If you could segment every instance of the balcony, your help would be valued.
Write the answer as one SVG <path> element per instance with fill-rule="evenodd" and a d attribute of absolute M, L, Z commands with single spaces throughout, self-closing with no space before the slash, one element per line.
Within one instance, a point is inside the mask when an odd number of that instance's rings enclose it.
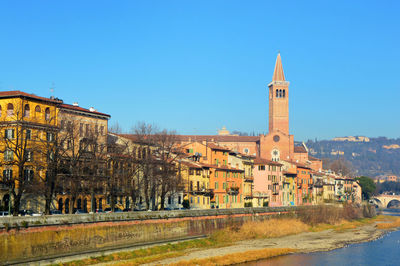
<path fill-rule="evenodd" d="M 245 193 L 244 195 L 245 199 L 252 199 L 253 197 L 252 193 Z"/>
<path fill-rule="evenodd" d="M 239 188 L 237 187 L 232 187 L 228 189 L 227 188 L 227 193 L 230 195 L 238 195 L 239 193 Z"/>
<path fill-rule="evenodd" d="M 214 190 L 213 189 L 209 189 L 201 188 L 202 189 L 198 189 L 190 190 L 189 193 L 193 195 L 201 195 L 213 197 L 214 193 Z"/>
<path fill-rule="evenodd" d="M 273 183 L 271 184 L 275 185 L 279 185 L 279 182 L 275 180 L 271 182 Z"/>
<path fill-rule="evenodd" d="M 254 182 L 254 177 L 244 177 L 244 181 L 246 182 L 250 182 L 250 183 Z"/>
<path fill-rule="evenodd" d="M 280 192 L 275 190 L 273 191 L 272 192 L 273 195 L 278 195 L 279 193 Z"/>

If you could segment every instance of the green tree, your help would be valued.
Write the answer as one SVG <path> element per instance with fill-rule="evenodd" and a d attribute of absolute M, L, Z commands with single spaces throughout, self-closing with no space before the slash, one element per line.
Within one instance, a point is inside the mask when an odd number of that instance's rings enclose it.
<path fill-rule="evenodd" d="M 362 189 L 362 193 L 363 199 L 368 200 L 375 191 L 376 190 L 376 186 L 372 178 L 364 176 L 360 176 L 362 177 L 357 177 L 356 179 L 360 185 Z"/>

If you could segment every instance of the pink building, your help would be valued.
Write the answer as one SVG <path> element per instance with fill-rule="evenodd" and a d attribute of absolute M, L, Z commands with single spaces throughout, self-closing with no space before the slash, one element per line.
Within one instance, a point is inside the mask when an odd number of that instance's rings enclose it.
<path fill-rule="evenodd" d="M 272 161 L 260 158 L 256 158 L 254 161 L 254 167 L 253 171 L 254 181 L 253 197 L 258 201 L 258 206 L 266 205 L 266 202 L 268 202 L 268 206 L 275 207 L 282 206 L 282 164 Z M 260 204 L 261 200 L 264 204 Z"/>

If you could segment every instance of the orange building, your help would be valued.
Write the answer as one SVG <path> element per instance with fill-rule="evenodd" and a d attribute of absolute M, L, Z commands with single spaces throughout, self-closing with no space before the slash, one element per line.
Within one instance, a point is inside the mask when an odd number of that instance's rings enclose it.
<path fill-rule="evenodd" d="M 222 208 L 236 208 L 244 206 L 243 191 L 244 170 L 228 166 L 228 158 L 230 149 L 218 145 L 214 143 L 205 141 L 206 142 L 193 142 L 182 145 L 181 148 L 192 160 L 198 162 L 203 165 L 209 167 L 210 171 L 210 187 L 213 191 L 213 196 L 211 200 L 211 207 Z"/>

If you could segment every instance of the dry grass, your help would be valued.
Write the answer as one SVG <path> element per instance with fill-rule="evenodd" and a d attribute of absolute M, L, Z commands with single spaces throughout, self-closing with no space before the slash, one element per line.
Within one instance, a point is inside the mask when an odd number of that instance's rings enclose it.
<path fill-rule="evenodd" d="M 238 253 L 228 254 L 227 255 L 208 258 L 202 259 L 196 259 L 188 261 L 182 261 L 175 264 L 170 264 L 176 266 L 199 265 L 229 265 L 264 259 L 292 253 L 297 251 L 295 249 L 283 248 L 266 248 L 268 249 L 255 250 Z"/>
<path fill-rule="evenodd" d="M 389 229 L 393 228 L 400 227 L 400 217 L 394 217 L 388 222 L 386 222 L 378 223 L 377 226 L 378 229 Z M 388 221 L 387 219 L 386 221 Z"/>
<path fill-rule="evenodd" d="M 291 218 L 283 218 L 281 219 L 271 219 L 263 221 L 255 222 L 249 222 L 245 223 L 240 227 L 232 227 L 218 231 L 212 234 L 211 238 L 216 242 L 221 243 L 232 243 L 238 241 L 259 238 L 271 238 L 284 236 L 308 231 L 309 226 L 302 222 L 297 219 Z"/>

